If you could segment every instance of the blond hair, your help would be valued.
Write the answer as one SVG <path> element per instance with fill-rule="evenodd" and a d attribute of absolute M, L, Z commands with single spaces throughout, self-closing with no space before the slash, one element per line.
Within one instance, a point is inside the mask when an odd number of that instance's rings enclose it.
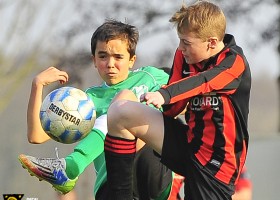
<path fill-rule="evenodd" d="M 190 6 L 187 6 L 183 4 L 181 8 L 173 15 L 169 21 L 175 24 L 177 28 L 178 33 L 183 34 L 186 32 L 190 32 L 194 34 L 199 38 L 205 41 L 210 37 L 217 37 L 220 41 L 224 38 L 226 26 L 226 19 L 224 14 L 222 10 L 216 5 L 207 1 L 199 1 L 194 4 Z"/>

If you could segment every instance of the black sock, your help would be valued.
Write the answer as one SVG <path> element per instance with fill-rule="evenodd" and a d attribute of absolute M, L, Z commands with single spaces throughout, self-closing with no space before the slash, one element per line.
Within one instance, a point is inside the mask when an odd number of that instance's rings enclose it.
<path fill-rule="evenodd" d="M 136 139 L 132 140 L 121 138 L 111 136 L 107 134 L 105 141 L 104 151 L 105 153 L 107 173 L 107 183 L 109 190 L 109 196 L 110 196 L 109 200 L 133 200 L 133 163 L 135 155 L 136 149 Z"/>

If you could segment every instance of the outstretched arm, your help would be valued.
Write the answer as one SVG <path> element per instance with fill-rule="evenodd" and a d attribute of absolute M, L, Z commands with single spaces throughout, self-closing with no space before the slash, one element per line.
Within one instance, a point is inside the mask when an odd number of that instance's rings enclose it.
<path fill-rule="evenodd" d="M 42 99 L 43 87 L 52 83 L 58 81 L 62 84 L 63 84 L 68 81 L 68 75 L 66 72 L 56 69 L 58 68 L 53 67 L 49 67 L 49 68 L 40 73 L 33 79 L 31 89 L 27 112 L 27 133 L 28 141 L 31 143 L 42 143 L 48 140 L 49 136 L 46 134 L 41 125 L 40 120 L 39 113 L 40 115 L 40 108 L 42 103 Z"/>

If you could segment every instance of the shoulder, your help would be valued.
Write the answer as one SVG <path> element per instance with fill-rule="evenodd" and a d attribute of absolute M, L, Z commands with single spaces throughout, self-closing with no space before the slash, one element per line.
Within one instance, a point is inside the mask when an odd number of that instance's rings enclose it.
<path fill-rule="evenodd" d="M 140 73 L 151 76 L 156 77 L 160 76 L 167 77 L 168 77 L 168 74 L 164 72 L 165 71 L 161 69 L 153 66 L 144 66 L 132 71 L 132 73 Z"/>
<path fill-rule="evenodd" d="M 225 45 L 225 50 L 231 52 L 233 54 L 237 55 L 241 55 L 243 56 L 244 54 L 242 48 L 236 44 L 236 41 L 234 36 L 230 34 L 226 34 L 223 41 Z"/>
<path fill-rule="evenodd" d="M 107 84 L 104 83 L 103 84 L 95 86 L 92 86 L 86 89 L 85 92 L 88 93 L 93 93 L 100 90 L 100 89 L 105 90 L 103 89 L 109 87 L 105 85 Z"/>
<path fill-rule="evenodd" d="M 141 67 L 137 69 L 133 70 L 133 72 L 149 72 L 158 71 L 159 69 L 153 66 L 144 66 L 142 67 Z"/>

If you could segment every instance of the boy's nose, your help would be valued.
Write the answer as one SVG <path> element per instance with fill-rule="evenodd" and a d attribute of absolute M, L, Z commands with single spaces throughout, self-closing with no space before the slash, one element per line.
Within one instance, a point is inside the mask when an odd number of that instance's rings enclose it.
<path fill-rule="evenodd" d="M 115 60 L 113 59 L 115 58 L 109 58 L 108 62 L 107 66 L 108 64 L 108 67 L 114 67 Z"/>

